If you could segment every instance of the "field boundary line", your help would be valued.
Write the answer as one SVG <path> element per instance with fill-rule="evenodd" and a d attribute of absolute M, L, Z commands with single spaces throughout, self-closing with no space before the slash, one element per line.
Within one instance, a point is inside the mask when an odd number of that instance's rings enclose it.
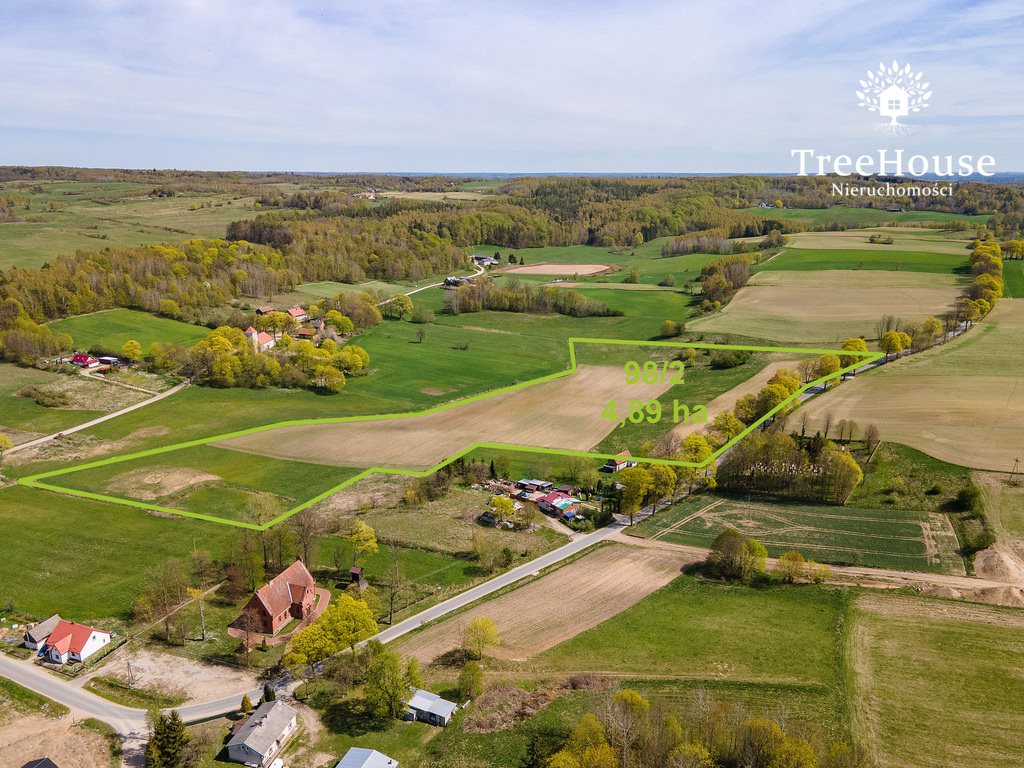
<path fill-rule="evenodd" d="M 371 467 L 303 502 L 263 524 L 251 523 L 167 507 L 132 499 L 70 488 L 44 481 L 60 476 L 287 427 L 407 419 L 441 412 L 569 376 L 577 372 L 576 345 L 635 346 L 680 349 L 724 350 L 850 357 L 858 358 L 857 362 L 806 383 L 722 446 L 703 462 L 685 462 L 679 460 L 633 457 L 639 463 L 701 469 L 710 465 L 735 445 L 793 402 L 799 403 L 803 394 L 833 379 L 840 379 L 844 374 L 882 358 L 882 352 L 662 341 L 569 337 L 568 341 L 570 366 L 563 370 L 419 411 L 358 416 L 314 418 L 287 420 L 102 459 L 19 478 L 18 485 L 86 499 L 257 531 L 265 531 L 347 487 L 373 474 L 388 474 L 423 478 L 479 449 L 487 449 L 606 460 L 617 458 L 615 454 L 486 442 L 474 443 L 427 469 L 415 470 L 385 467 Z"/>

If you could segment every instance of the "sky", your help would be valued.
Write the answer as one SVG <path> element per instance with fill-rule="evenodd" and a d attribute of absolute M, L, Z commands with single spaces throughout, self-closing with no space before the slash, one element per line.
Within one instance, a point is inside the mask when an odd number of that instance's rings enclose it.
<path fill-rule="evenodd" d="M 791 150 L 802 147 L 837 155 L 901 147 L 909 154 L 992 155 L 998 171 L 1024 171 L 1024 57 L 1015 54 L 1024 30 L 1024 4 L 1017 0 L 970 2 L 816 0 L 684 2 L 596 0 L 245 0 L 0 0 L 0 165 L 62 165 L 94 167 L 309 171 L 587 173 L 796 172 Z M 908 118 L 911 132 L 895 137 L 879 132 L 880 118 L 860 107 L 855 92 L 868 71 L 894 60 L 923 74 L 932 91 L 927 109 Z"/>

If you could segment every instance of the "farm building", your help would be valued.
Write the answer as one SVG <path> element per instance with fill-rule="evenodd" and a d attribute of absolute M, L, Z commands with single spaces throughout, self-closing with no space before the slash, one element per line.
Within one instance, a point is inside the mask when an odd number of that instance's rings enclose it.
<path fill-rule="evenodd" d="M 34 650 L 39 650 L 44 646 L 46 641 L 58 624 L 62 621 L 58 613 L 43 621 L 32 626 L 24 633 L 24 647 Z"/>
<path fill-rule="evenodd" d="M 334 768 L 398 768 L 399 762 L 373 749 L 359 748 L 354 747 L 349 749 L 341 760 L 336 764 Z"/>
<path fill-rule="evenodd" d="M 302 340 L 315 341 L 316 339 L 317 333 L 315 329 L 311 327 L 304 327 L 299 328 L 294 332 L 293 337 L 297 340 Z"/>
<path fill-rule="evenodd" d="M 553 486 L 552 482 L 534 479 L 521 479 L 516 484 L 517 487 L 532 493 L 540 491 L 548 492 Z"/>
<path fill-rule="evenodd" d="M 540 500 L 539 505 L 540 510 L 545 513 L 551 515 L 555 515 L 571 519 L 575 518 L 581 505 L 581 500 L 561 492 L 555 491 L 546 495 Z"/>
<path fill-rule="evenodd" d="M 243 609 L 243 617 L 250 618 L 255 629 L 266 634 L 275 634 L 293 619 L 305 619 L 313 612 L 315 598 L 315 581 L 301 560 L 297 560 L 256 592 Z"/>
<path fill-rule="evenodd" d="M 474 254 L 472 258 L 477 265 L 482 266 L 500 265 L 501 262 L 493 256 L 486 254 Z"/>
<path fill-rule="evenodd" d="M 406 702 L 408 708 L 405 719 L 418 721 L 440 726 L 445 726 L 450 722 L 451 718 L 458 709 L 458 705 L 442 698 L 438 695 L 422 689 L 412 688 L 412 695 Z"/>
<path fill-rule="evenodd" d="M 53 760 L 48 757 L 33 760 L 26 764 L 21 768 L 60 768 Z"/>
<path fill-rule="evenodd" d="M 617 472 L 627 468 L 637 466 L 637 462 L 631 458 L 631 454 L 629 450 L 624 450 L 611 459 L 608 459 L 602 469 L 607 472 Z"/>
<path fill-rule="evenodd" d="M 281 749 L 296 728 L 296 710 L 280 701 L 276 700 L 262 703 L 236 731 L 225 747 L 228 760 L 250 766 L 266 767 Z"/>
<path fill-rule="evenodd" d="M 82 353 L 77 353 L 71 359 L 71 364 L 82 368 L 91 369 L 100 366 L 100 361 L 96 358 L 90 355 Z"/>
<path fill-rule="evenodd" d="M 58 664 L 75 663 L 84 661 L 110 642 L 112 636 L 107 632 L 66 620 L 60 620 L 52 630 L 43 648 L 45 654 L 49 661 Z"/>
<path fill-rule="evenodd" d="M 111 356 L 98 356 L 98 361 L 103 365 L 112 367 L 120 365 L 120 361 L 119 358 Z"/>
<path fill-rule="evenodd" d="M 253 345 L 258 352 L 264 352 L 276 345 L 276 341 L 272 335 L 265 332 L 258 332 L 253 326 L 249 326 L 244 333 L 246 337 Z"/>
<path fill-rule="evenodd" d="M 308 311 L 297 305 L 288 310 L 287 314 L 293 318 L 297 323 L 303 323 L 309 319 Z"/>
<path fill-rule="evenodd" d="M 256 314 L 261 316 L 277 311 L 275 307 L 271 305 L 264 305 L 256 309 Z"/>

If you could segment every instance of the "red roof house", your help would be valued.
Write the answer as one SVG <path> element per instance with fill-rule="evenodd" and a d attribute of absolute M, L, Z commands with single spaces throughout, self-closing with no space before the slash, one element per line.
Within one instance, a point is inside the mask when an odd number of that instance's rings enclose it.
<path fill-rule="evenodd" d="M 603 468 L 605 471 L 616 472 L 629 467 L 635 467 L 638 463 L 632 459 L 631 454 L 628 450 L 624 450 L 616 455 L 614 459 L 608 459 Z"/>
<path fill-rule="evenodd" d="M 87 354 L 79 353 L 72 356 L 71 363 L 74 365 L 85 368 L 93 368 L 99 366 L 100 364 L 99 360 Z"/>
<path fill-rule="evenodd" d="M 293 619 L 305 619 L 313 612 L 315 598 L 315 581 L 301 560 L 296 561 L 256 592 L 242 611 L 252 620 L 253 629 L 268 634 L 275 634 Z"/>
<path fill-rule="evenodd" d="M 306 310 L 297 305 L 288 310 L 288 314 L 298 322 L 304 322 L 310 318 Z"/>
<path fill-rule="evenodd" d="M 111 638 L 109 633 L 88 626 L 65 620 L 60 620 L 47 639 L 44 651 L 49 660 L 54 663 L 63 664 L 70 662 L 81 662 L 109 643 Z"/>

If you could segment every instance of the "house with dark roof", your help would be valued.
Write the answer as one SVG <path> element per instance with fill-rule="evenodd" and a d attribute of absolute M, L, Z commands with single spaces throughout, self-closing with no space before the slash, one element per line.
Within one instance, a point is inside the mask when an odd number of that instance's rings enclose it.
<path fill-rule="evenodd" d="M 44 646 L 45 654 L 48 660 L 56 664 L 76 663 L 84 661 L 109 643 L 111 639 L 110 633 L 74 622 L 60 620 L 49 635 Z"/>
<path fill-rule="evenodd" d="M 295 562 L 254 593 L 243 610 L 243 614 L 251 618 L 254 629 L 267 634 L 276 634 L 293 619 L 305 619 L 312 613 L 315 601 L 315 580 L 300 559 Z"/>
<path fill-rule="evenodd" d="M 272 312 L 277 311 L 273 305 L 264 305 L 256 308 L 256 314 L 261 316 L 268 314 Z"/>
<path fill-rule="evenodd" d="M 278 700 L 262 703 L 236 731 L 225 747 L 226 756 L 229 761 L 262 768 L 269 765 L 296 729 L 297 722 L 295 709 Z"/>
<path fill-rule="evenodd" d="M 24 633 L 24 647 L 34 650 L 40 650 L 44 645 L 56 626 L 61 622 L 61 618 L 57 613 L 44 621 L 33 625 Z"/>
<path fill-rule="evenodd" d="M 44 758 L 36 759 L 24 764 L 23 768 L 60 768 L 53 760 L 48 757 L 42 757 Z"/>

